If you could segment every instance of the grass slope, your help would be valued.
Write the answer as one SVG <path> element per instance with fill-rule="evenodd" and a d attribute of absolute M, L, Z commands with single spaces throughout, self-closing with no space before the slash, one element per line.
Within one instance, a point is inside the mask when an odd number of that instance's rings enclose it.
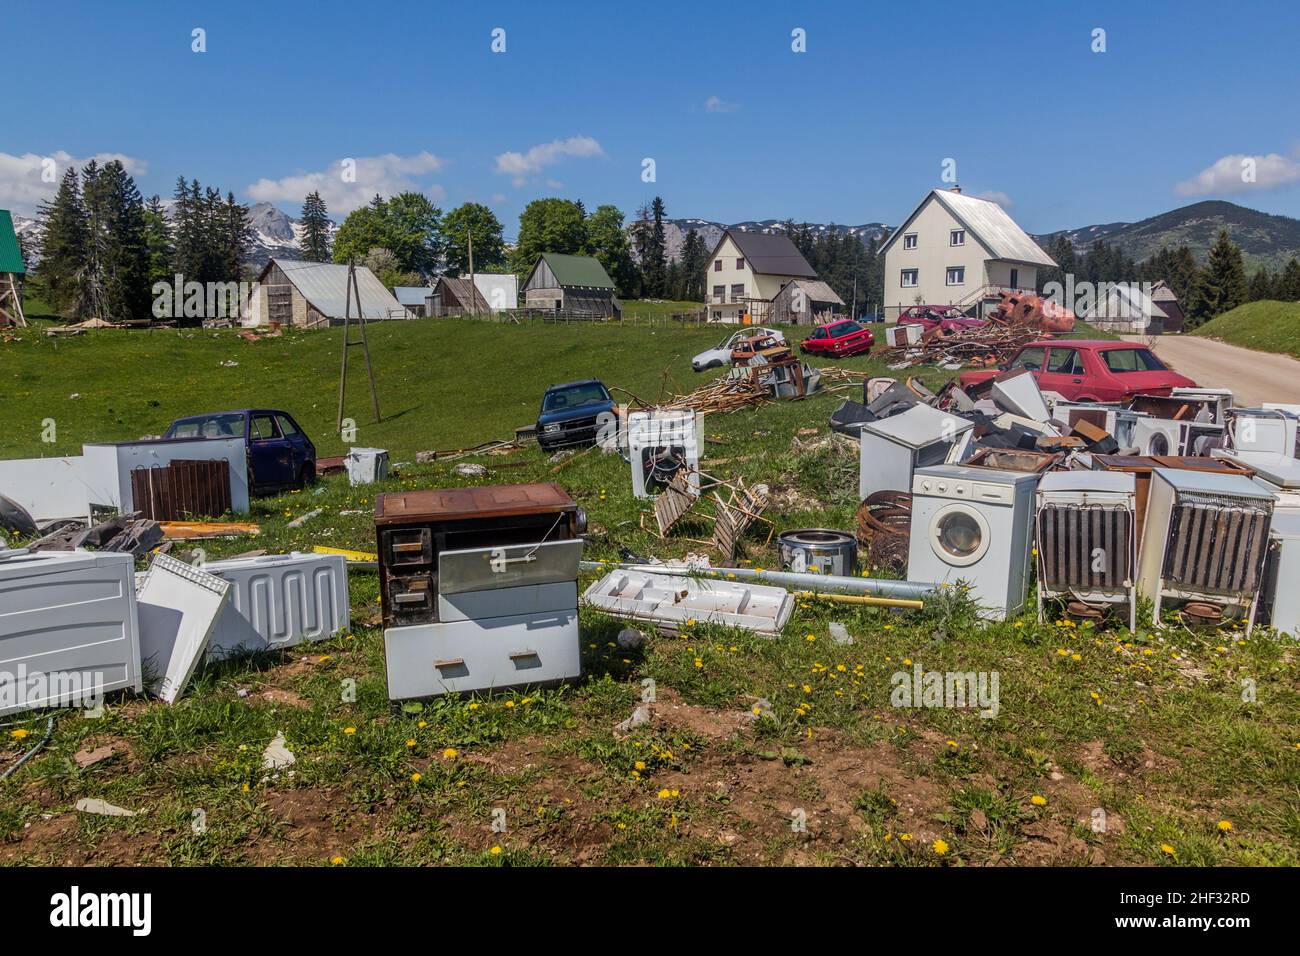
<path fill-rule="evenodd" d="M 1193 335 L 1221 340 L 1230 344 L 1300 358 L 1300 302 L 1284 302 L 1272 300 L 1265 300 L 1244 304 L 1219 316 L 1195 329 Z"/>
<path fill-rule="evenodd" d="M 566 688 L 440 701 L 394 714 L 386 699 L 376 576 L 351 574 L 352 629 L 322 644 L 206 668 L 176 706 L 115 696 L 96 718 L 64 711 L 49 747 L 0 787 L 0 863 L 343 864 L 827 864 L 936 865 L 1010 863 L 1300 864 L 1300 675 L 1293 644 L 1270 635 L 1140 629 L 1139 635 L 1023 617 L 984 627 L 951 590 L 920 613 L 802 601 L 779 639 L 699 625 L 628 652 L 616 645 L 620 622 L 582 610 L 583 679 Z M 36 453 L 39 417 L 57 415 L 64 452 L 81 440 L 151 432 L 186 410 L 252 404 L 284 405 L 300 415 L 329 452 L 339 341 L 336 332 L 247 343 L 228 333 L 106 333 L 60 342 L 27 336 L 0 349 L 3 402 L 5 453 Z M 358 439 L 392 448 L 399 462 L 421 448 L 469 444 L 526 422 L 545 383 L 595 374 L 652 398 L 667 377 L 689 388 L 688 355 L 719 338 L 717 330 L 444 323 L 375 326 L 372 340 L 387 419 Z M 481 458 L 489 477 L 466 480 L 447 462 L 408 465 L 379 488 L 353 488 L 331 476 L 311 490 L 254 502 L 260 537 L 203 542 L 214 559 L 257 547 L 278 552 L 323 544 L 373 550 L 372 495 L 404 488 L 556 480 L 590 512 L 589 556 L 614 560 L 622 547 L 668 559 L 702 547 L 712 525 L 691 515 L 669 541 L 643 530 L 622 459 L 591 452 L 554 462 L 532 448 Z M 775 525 L 850 527 L 856 500 L 857 456 L 850 444 L 827 440 L 826 418 L 840 397 L 825 395 L 707 419 L 706 471 L 771 484 Z M 927 671 L 998 672 L 1001 704 L 993 720 L 963 708 L 892 707 L 894 674 Z M 0 731 L 0 768 L 8 766 L 44 731 L 44 714 L 21 714 Z M 262 771 L 261 752 L 279 731 L 298 758 L 292 780 Z M 628 735 L 614 731 L 651 685 L 657 697 L 654 720 Z M 147 812 L 132 818 L 94 817 L 71 810 L 81 796 Z M 771 568 L 776 559 L 763 528 L 747 535 L 741 560 Z M 73 754 L 107 745 L 114 756 L 83 769 Z M 841 622 L 855 641 L 846 647 L 829 639 L 828 623 Z M 352 407 L 364 423 L 365 389 L 355 380 Z M 293 530 L 289 521 L 319 507 L 324 513 Z M 495 810 L 506 811 L 507 830 L 494 832 Z"/>

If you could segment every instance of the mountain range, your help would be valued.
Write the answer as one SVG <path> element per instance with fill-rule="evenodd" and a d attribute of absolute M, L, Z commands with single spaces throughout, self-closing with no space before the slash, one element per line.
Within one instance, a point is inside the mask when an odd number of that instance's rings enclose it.
<path fill-rule="evenodd" d="M 1220 229 L 1226 228 L 1243 251 L 1249 273 L 1264 264 L 1276 271 L 1292 257 L 1300 257 L 1300 219 L 1260 212 L 1226 201 L 1209 199 L 1134 222 L 1111 222 L 1033 236 L 1040 245 L 1046 247 L 1059 235 L 1064 235 L 1082 252 L 1099 239 L 1121 247 L 1129 257 L 1141 261 L 1165 246 L 1187 245 L 1202 262 Z M 292 256 L 299 250 L 302 228 L 298 221 L 273 204 L 262 202 L 249 207 L 249 223 L 252 235 L 248 261 L 259 268 L 273 256 Z M 666 246 L 670 259 L 679 257 L 687 232 L 693 228 L 711 249 L 728 227 L 750 232 L 776 233 L 783 230 L 786 219 L 750 220 L 731 224 L 699 218 L 665 219 Z M 865 242 L 884 233 L 888 224 L 874 222 L 853 226 L 829 223 L 807 223 L 814 233 L 854 234 Z M 39 242 L 40 226 L 36 220 L 14 216 L 16 232 Z"/>

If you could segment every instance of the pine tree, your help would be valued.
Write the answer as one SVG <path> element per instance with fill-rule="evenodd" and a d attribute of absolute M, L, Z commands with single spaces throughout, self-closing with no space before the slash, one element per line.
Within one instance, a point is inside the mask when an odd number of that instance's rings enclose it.
<path fill-rule="evenodd" d="M 656 196 L 652 202 L 649 212 L 651 220 L 648 226 L 644 225 L 642 231 L 646 233 L 640 264 L 642 273 L 643 295 L 650 298 L 665 298 L 667 293 L 667 271 L 666 242 L 664 226 L 665 207 L 661 197 Z M 641 222 L 645 223 L 644 214 Z"/>
<path fill-rule="evenodd" d="M 235 200 L 233 193 L 228 191 L 223 209 L 222 226 L 222 280 L 228 282 L 242 281 L 244 265 L 252 235 L 248 219 L 248 208 Z"/>
<path fill-rule="evenodd" d="M 91 246 L 95 251 L 98 271 L 96 286 L 100 291 L 100 314 L 104 319 L 115 322 L 148 319 L 150 303 L 149 263 L 144 204 L 138 188 L 119 160 L 112 160 L 92 179 L 85 179 L 93 188 L 95 197 L 86 201 L 91 213 Z"/>
<path fill-rule="evenodd" d="M 182 282 L 200 281 L 203 257 L 201 216 L 199 186 L 196 179 L 192 186 L 182 177 L 177 180 L 172 211 L 174 244 L 173 253 L 173 269 L 175 274 L 180 275 Z"/>
<path fill-rule="evenodd" d="M 1224 229 L 1220 231 L 1209 253 L 1207 264 L 1200 274 L 1193 299 L 1189 325 L 1195 327 L 1242 304 L 1246 300 L 1247 288 L 1241 251 L 1230 239 L 1228 232 Z"/>
<path fill-rule="evenodd" d="M 1274 298 L 1275 281 L 1267 266 L 1261 266 L 1252 276 L 1247 287 L 1247 301 L 1260 301 Z"/>
<path fill-rule="evenodd" d="M 690 229 L 685 236 L 681 257 L 683 275 L 682 300 L 702 303 L 704 298 L 707 262 L 709 250 L 695 229 Z"/>
<path fill-rule="evenodd" d="M 41 260 L 36 271 L 36 279 L 49 303 L 59 314 L 70 317 L 83 317 L 87 306 L 83 272 L 88 239 L 85 209 L 83 205 L 79 175 L 74 166 L 65 172 L 53 201 L 42 202 L 38 212 L 43 235 Z"/>
<path fill-rule="evenodd" d="M 145 238 L 148 261 L 149 283 L 151 287 L 156 283 L 163 282 L 170 284 L 173 280 L 172 265 L 174 258 L 174 251 L 171 226 L 164 207 L 159 196 L 154 195 L 144 209 L 145 229 Z"/>
<path fill-rule="evenodd" d="M 314 191 L 305 198 L 300 221 L 303 228 L 303 234 L 301 242 L 303 258 L 307 261 L 318 262 L 330 262 L 330 224 L 325 203 L 318 191 Z"/>
<path fill-rule="evenodd" d="M 1289 261 L 1278 277 L 1275 289 L 1275 297 L 1282 301 L 1294 302 L 1300 300 L 1300 261 L 1293 257 Z"/>

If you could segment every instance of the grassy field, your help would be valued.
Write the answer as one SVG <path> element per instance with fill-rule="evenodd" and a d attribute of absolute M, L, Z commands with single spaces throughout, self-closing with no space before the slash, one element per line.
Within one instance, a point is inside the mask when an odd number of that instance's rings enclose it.
<path fill-rule="evenodd" d="M 1300 302 L 1286 302 L 1266 300 L 1244 304 L 1217 317 L 1194 330 L 1193 335 L 1217 339 L 1238 346 L 1300 358 Z"/>
<path fill-rule="evenodd" d="M 99 718 L 64 711 L 48 748 L 0 787 L 0 862 L 120 864 L 831 864 L 938 865 L 1027 864 L 1294 865 L 1300 862 L 1300 676 L 1293 644 L 1265 632 L 1122 631 L 1025 617 L 985 627 L 956 592 L 910 614 L 804 601 L 779 639 L 703 626 L 628 653 L 617 646 L 618 621 L 583 610 L 584 679 L 566 688 L 441 701 L 393 713 L 386 699 L 376 577 L 352 574 L 353 628 L 330 642 L 207 668 L 175 707 L 149 699 L 113 698 Z M 363 376 L 353 377 L 348 408 L 361 425 L 357 443 L 390 448 L 400 471 L 380 488 L 352 489 L 340 477 L 253 505 L 260 536 L 204 543 L 210 557 L 331 545 L 373 551 L 372 500 L 375 491 L 470 484 L 446 462 L 413 465 L 415 451 L 476 444 L 532 420 L 546 384 L 593 375 L 648 400 L 698 385 L 688 358 L 722 336 L 716 328 L 496 325 L 469 321 L 370 326 L 384 421 L 369 425 Z M 344 451 L 332 432 L 340 340 L 333 330 L 247 343 L 230 332 L 100 333 L 57 342 L 29 332 L 0 348 L 0 454 L 74 453 L 81 442 L 156 433 L 181 413 L 261 404 L 291 410 L 327 455 Z M 827 435 L 826 418 L 845 395 L 826 395 L 706 419 L 706 471 L 772 486 L 776 527 L 849 527 L 856 504 L 856 451 Z M 595 451 L 554 462 L 534 448 L 474 459 L 490 468 L 484 482 L 559 481 L 591 514 L 589 557 L 614 559 L 622 547 L 668 559 L 699 548 L 710 524 L 689 518 L 669 541 L 642 530 L 625 463 Z M 994 719 L 971 709 L 892 707 L 892 676 L 920 664 L 926 671 L 998 672 L 1001 704 Z M 0 772 L 44 732 L 45 715 L 0 717 Z M 634 708 L 647 678 L 658 688 L 653 721 L 624 736 L 614 729 Z M 297 758 L 292 777 L 262 771 L 262 750 L 280 732 Z M 141 814 L 101 818 L 72 810 L 78 797 L 98 797 Z M 743 544 L 746 563 L 774 566 L 765 533 L 755 528 Z M 114 756 L 82 769 L 73 755 L 106 745 Z M 58 421 L 58 444 L 40 444 L 43 417 Z M 834 643 L 830 622 L 844 623 L 854 644 Z M 288 521 L 318 507 L 323 514 L 292 530 Z M 879 371 L 870 357 L 844 366 Z"/>

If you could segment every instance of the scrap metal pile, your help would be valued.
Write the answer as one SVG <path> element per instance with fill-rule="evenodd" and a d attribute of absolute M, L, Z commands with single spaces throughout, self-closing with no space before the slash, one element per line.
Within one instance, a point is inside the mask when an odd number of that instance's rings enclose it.
<path fill-rule="evenodd" d="M 998 305 L 988 316 L 984 325 L 964 328 L 946 328 L 937 323 L 925 331 L 918 325 L 900 325 L 891 330 L 891 342 L 881 354 L 895 370 L 929 363 L 954 368 L 965 366 L 994 366 L 1021 347 L 1039 338 L 1072 331 L 1075 323 L 1074 313 L 1041 296 L 1003 292 Z"/>

